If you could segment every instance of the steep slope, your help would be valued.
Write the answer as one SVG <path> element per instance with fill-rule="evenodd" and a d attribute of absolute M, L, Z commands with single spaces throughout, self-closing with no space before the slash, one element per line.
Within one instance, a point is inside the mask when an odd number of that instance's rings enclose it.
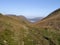
<path fill-rule="evenodd" d="M 55 10 L 46 17 L 44 19 L 53 17 L 54 16 L 59 15 L 60 11 L 60 8 L 59 8 Z"/>
<path fill-rule="evenodd" d="M 20 20 L 20 23 L 26 24 L 30 23 L 28 20 L 28 19 L 21 15 L 19 16 L 14 15 L 10 14 L 12 15 L 8 14 L 7 16 L 14 19 L 19 20 Z"/>
<path fill-rule="evenodd" d="M 56 10 L 50 14 L 45 18 L 41 20 L 41 21 L 36 23 L 36 25 L 41 26 L 43 26 L 54 27 L 58 29 L 60 28 L 59 24 L 60 26 L 60 9 L 58 9 Z"/>
<path fill-rule="evenodd" d="M 55 44 L 53 44 L 53 45 L 60 45 L 60 9 L 58 9 L 54 11 L 46 17 L 47 17 L 36 23 L 35 24 L 34 26 L 35 26 L 40 29 L 40 31 L 45 37 L 46 40 L 48 40 L 50 42 L 51 41 L 54 42 Z M 52 45 L 52 44 L 51 45 Z"/>

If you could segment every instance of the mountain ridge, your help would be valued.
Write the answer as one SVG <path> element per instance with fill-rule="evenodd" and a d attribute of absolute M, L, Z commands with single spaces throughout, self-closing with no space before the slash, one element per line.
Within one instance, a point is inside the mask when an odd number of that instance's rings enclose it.
<path fill-rule="evenodd" d="M 56 10 L 47 16 L 47 17 L 43 18 L 41 21 L 36 23 L 36 26 L 37 24 L 39 25 L 38 23 L 41 23 L 42 25 L 41 26 L 43 25 L 44 26 L 44 22 L 45 24 L 50 25 L 48 24 L 50 22 L 52 23 L 53 22 L 54 23 L 54 21 L 57 21 L 58 22 L 58 19 L 60 19 L 59 16 L 60 16 L 60 8 Z M 55 12 L 55 13 L 54 13 Z M 52 21 L 52 22 L 51 21 Z"/>

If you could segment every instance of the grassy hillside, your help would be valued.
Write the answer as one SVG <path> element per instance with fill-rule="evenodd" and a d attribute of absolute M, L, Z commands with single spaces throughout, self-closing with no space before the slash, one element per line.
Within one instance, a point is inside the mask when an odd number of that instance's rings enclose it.
<path fill-rule="evenodd" d="M 33 27 L 28 24 L 24 23 L 21 23 L 22 21 L 14 17 L 14 18 L 7 16 L 5 16 L 1 14 L 0 17 L 0 45 L 41 45 L 39 44 L 44 45 L 46 43 L 48 45 L 49 44 L 47 40 L 46 41 L 40 33 L 38 29 L 38 28 Z"/>
<path fill-rule="evenodd" d="M 40 40 L 45 38 L 42 38 L 42 36 L 41 36 L 41 39 L 39 38 L 40 36 L 39 36 L 41 34 L 37 35 L 38 34 L 38 31 L 37 32 L 35 30 L 37 30 L 37 29 L 35 29 L 34 27 L 31 27 L 29 25 L 26 25 L 25 23 L 24 24 L 23 23 L 22 24 L 20 20 L 17 20 L 15 17 L 14 18 L 8 17 L 8 16 L 3 16 L 3 15 L 0 15 L 0 45 L 37 45 L 37 44 L 45 44 L 45 41 L 41 43 L 41 41 L 43 41 L 43 40 Z M 24 24 L 25 24 L 25 25 Z"/>
<path fill-rule="evenodd" d="M 41 30 L 39 31 L 42 32 L 42 34 L 51 39 L 55 44 L 56 45 L 60 45 L 60 9 L 58 9 L 56 10 L 50 14 L 45 18 L 39 22 L 35 23 L 34 27 L 35 26 L 37 27 Z"/>
<path fill-rule="evenodd" d="M 59 18 L 60 14 L 60 9 L 57 10 L 53 12 L 52 13 L 42 20 L 34 24 L 31 24 L 25 17 L 21 16 L 12 16 L 14 15 L 9 16 L 1 14 L 0 15 L 0 45 L 60 45 L 60 16 Z M 55 12 L 55 13 L 54 14 L 54 12 Z"/>
<path fill-rule="evenodd" d="M 24 33 L 23 30 L 23 29 L 27 30 L 27 27 L 25 23 L 25 25 L 23 24 L 24 22 L 21 23 L 21 21 L 13 18 L 11 18 L 7 16 L 0 15 L 0 37 L 1 41 L 0 39 L 0 45 L 21 45 L 23 37 L 24 34 L 22 33 Z"/>
<path fill-rule="evenodd" d="M 7 15 L 7 16 L 16 20 L 17 20 L 21 21 L 19 22 L 25 24 L 31 23 L 30 22 L 28 19 L 21 15 L 22 16 L 11 15 Z"/>
<path fill-rule="evenodd" d="M 42 26 L 47 27 L 45 26 L 50 27 L 54 27 L 59 29 L 60 28 L 59 24 L 60 26 L 60 9 L 58 9 L 56 10 L 49 15 L 45 18 L 35 24 L 36 25 L 40 26 L 41 27 Z"/>

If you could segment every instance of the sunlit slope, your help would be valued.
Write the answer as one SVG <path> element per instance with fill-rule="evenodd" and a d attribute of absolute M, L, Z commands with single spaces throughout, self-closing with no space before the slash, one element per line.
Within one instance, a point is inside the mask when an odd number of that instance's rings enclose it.
<path fill-rule="evenodd" d="M 11 15 L 7 15 L 7 16 L 16 20 L 19 20 L 21 22 L 19 23 L 26 24 L 30 23 L 30 21 L 28 19 L 21 15 L 22 16 Z"/>
<path fill-rule="evenodd" d="M 53 42 L 54 44 L 55 45 L 60 45 L 60 9 L 58 9 L 54 11 L 45 18 L 42 20 L 34 24 L 34 26 L 40 29 L 40 33 L 42 33 L 45 37 L 46 35 L 45 39 L 47 39 Z M 51 45 L 53 45 L 52 43 Z"/>
<path fill-rule="evenodd" d="M 60 17 L 59 17 L 60 16 L 60 10 L 59 9 L 54 11 L 55 13 L 52 13 L 42 20 L 43 20 L 39 21 L 37 23 L 32 24 L 25 17 L 22 16 L 6 16 L 6 15 L 2 15 L 2 14 L 0 14 L 0 45 L 60 45 Z M 56 14 L 55 13 L 56 13 Z"/>
<path fill-rule="evenodd" d="M 34 25 L 38 25 L 36 26 L 40 27 L 38 26 L 43 27 L 41 26 L 46 27 L 53 27 L 59 30 L 60 26 L 60 9 L 58 9 L 56 10 L 49 15 L 45 18 L 39 22 L 38 22 Z"/>
<path fill-rule="evenodd" d="M 25 22 L 23 25 L 23 22 L 22 24 L 20 20 L 14 19 L 16 17 L 12 18 L 7 16 L 1 15 L 0 16 L 0 45 L 39 45 L 37 44 L 41 45 L 40 44 L 42 45 L 47 44 L 48 45 L 50 43 L 46 40 L 45 40 L 43 36 L 42 36 L 37 28 L 33 27 L 30 26 L 25 24 Z"/>
<path fill-rule="evenodd" d="M 24 33 L 26 30 L 27 32 L 28 28 L 27 26 L 29 26 L 25 24 L 24 26 L 23 22 L 23 20 L 21 24 L 21 21 L 7 16 L 0 15 L 0 45 L 22 45 L 23 37 L 24 37 Z M 24 28 L 24 31 L 23 30 Z"/>

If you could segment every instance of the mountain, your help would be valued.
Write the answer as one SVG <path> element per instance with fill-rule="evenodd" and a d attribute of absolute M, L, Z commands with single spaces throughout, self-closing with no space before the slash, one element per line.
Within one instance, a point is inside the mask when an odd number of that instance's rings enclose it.
<path fill-rule="evenodd" d="M 60 45 L 60 9 L 58 9 L 56 10 L 51 13 L 46 17 L 39 21 L 36 22 L 35 21 L 32 25 L 31 22 L 27 21 L 29 20 L 23 16 L 9 15 L 4 15 L 0 13 L 0 45 Z"/>
<path fill-rule="evenodd" d="M 20 22 L 24 24 L 25 22 L 27 24 L 31 22 L 25 17 L 21 15 L 19 16 L 14 15 L 10 14 L 7 14 L 9 15 L 5 15 L 7 16 L 14 19 L 19 20 L 20 20 Z"/>
<path fill-rule="evenodd" d="M 25 18 L 23 17 L 24 19 L 23 20 L 21 16 L 19 18 L 17 16 L 7 16 L 7 15 L 0 14 L 0 45 L 38 45 L 38 44 L 43 44 L 44 45 L 45 44 L 45 42 L 48 42 L 48 41 L 45 41 L 45 39 L 43 38 L 43 36 L 40 34 L 39 30 L 37 30 L 38 29 L 30 25 L 30 23 L 29 24 L 26 24 L 26 22 L 25 22 Z M 39 35 L 38 34 L 39 34 Z M 40 35 L 40 36 L 39 35 Z M 42 39 L 42 40 L 41 40 Z M 42 41 L 43 41 L 43 42 Z M 42 43 L 41 42 L 42 42 Z"/>
<path fill-rule="evenodd" d="M 36 23 L 36 25 L 41 26 L 49 26 L 53 27 L 60 28 L 59 24 L 60 22 L 60 8 L 56 10 L 51 13 L 46 17 L 44 18 L 40 21 Z"/>
<path fill-rule="evenodd" d="M 51 13 L 46 17 L 42 19 L 42 20 L 37 22 L 37 23 L 34 24 L 34 26 L 40 29 L 40 33 L 41 33 L 45 36 L 45 40 L 46 39 L 51 43 L 49 44 L 52 45 L 60 45 L 60 8 L 56 10 Z M 54 44 L 51 44 L 53 42 Z M 49 41 L 53 41 L 52 42 L 51 42 Z"/>
<path fill-rule="evenodd" d="M 36 22 L 44 18 L 42 17 L 37 17 L 33 18 L 29 19 L 31 18 L 27 19 L 32 22 Z"/>
<path fill-rule="evenodd" d="M 24 34 L 26 36 L 28 32 L 28 26 L 29 26 L 25 21 L 25 17 L 23 20 L 22 17 L 19 17 L 19 18 L 15 16 L 8 16 L 0 14 L 0 45 L 23 45 L 23 40 Z"/>

